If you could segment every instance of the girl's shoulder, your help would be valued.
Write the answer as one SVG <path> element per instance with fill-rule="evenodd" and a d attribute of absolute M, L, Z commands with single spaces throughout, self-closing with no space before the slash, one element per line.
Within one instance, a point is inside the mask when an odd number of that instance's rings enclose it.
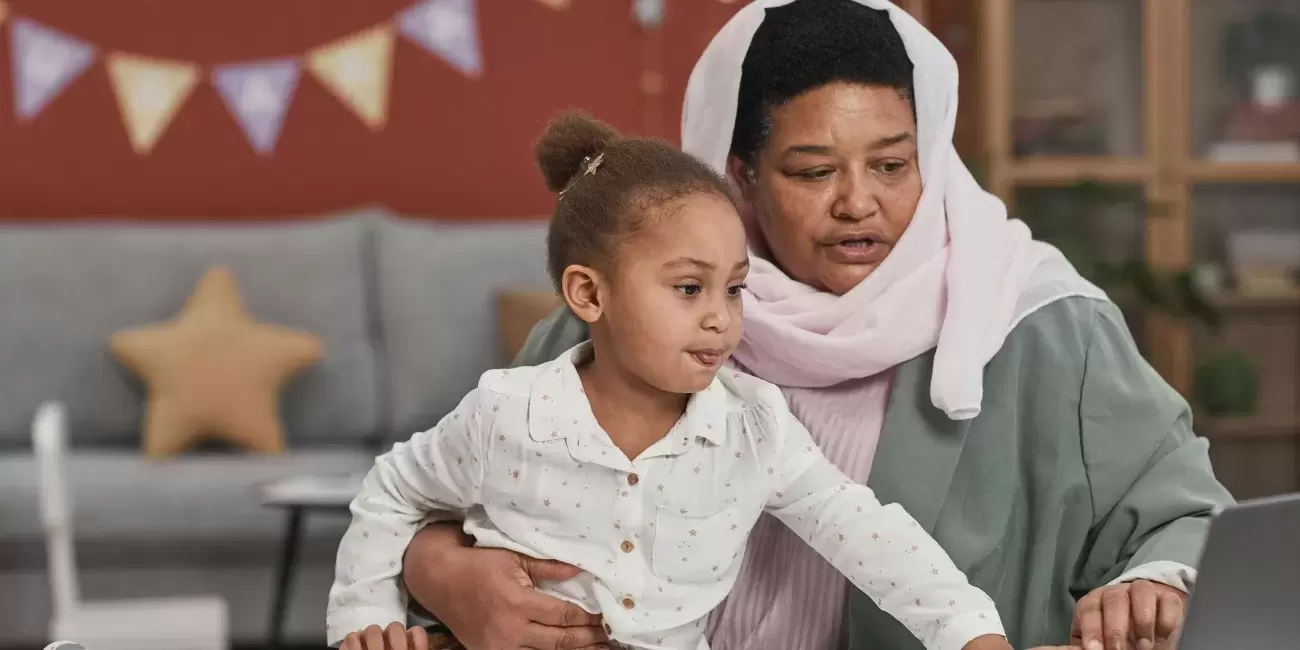
<path fill-rule="evenodd" d="M 771 415 L 784 413 L 788 408 L 784 396 L 779 387 L 758 377 L 731 367 L 724 367 L 718 374 L 715 381 L 726 395 L 728 411 L 734 414 L 744 414 L 757 413 Z"/>

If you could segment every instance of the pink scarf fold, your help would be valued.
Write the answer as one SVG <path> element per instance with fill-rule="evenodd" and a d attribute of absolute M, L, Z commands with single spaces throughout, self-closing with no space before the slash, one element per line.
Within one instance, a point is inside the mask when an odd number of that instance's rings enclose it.
<path fill-rule="evenodd" d="M 756 375 L 784 387 L 822 387 L 874 375 L 935 347 L 935 364 L 931 382 L 931 401 L 953 420 L 978 416 L 982 399 L 983 369 L 1019 321 L 1042 306 L 1071 295 L 1107 300 L 1103 291 L 1081 278 L 1055 247 L 1033 240 L 1025 224 L 1008 218 L 1003 202 L 980 188 L 951 145 L 957 110 L 957 66 L 947 49 L 911 16 L 885 0 L 853 0 L 871 8 L 887 10 L 913 61 L 920 165 L 924 188 L 913 221 L 885 261 L 864 281 L 842 296 L 821 292 L 792 279 L 767 260 L 753 254 L 745 301 L 745 335 L 734 357 Z M 711 42 L 689 78 L 683 116 L 683 148 L 720 170 L 726 170 L 744 56 L 767 8 L 788 4 L 791 0 L 757 0 L 741 10 Z"/>

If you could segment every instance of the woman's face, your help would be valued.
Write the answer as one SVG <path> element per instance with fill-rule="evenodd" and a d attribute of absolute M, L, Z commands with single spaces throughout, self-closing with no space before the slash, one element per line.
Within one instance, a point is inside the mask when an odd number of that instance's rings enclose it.
<path fill-rule="evenodd" d="M 747 175 L 738 159 L 731 159 L 733 177 L 739 180 L 773 260 L 791 277 L 816 288 L 838 294 L 846 293 L 873 272 L 891 251 L 911 221 L 923 188 L 917 162 L 916 125 L 911 104 L 893 88 L 836 82 L 807 92 L 771 112 L 771 137 L 756 158 L 754 169 Z"/>

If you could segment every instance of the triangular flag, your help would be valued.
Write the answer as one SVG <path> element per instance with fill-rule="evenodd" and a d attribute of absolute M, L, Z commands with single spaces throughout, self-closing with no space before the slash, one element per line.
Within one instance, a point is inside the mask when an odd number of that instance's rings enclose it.
<path fill-rule="evenodd" d="M 13 75 L 16 114 L 20 120 L 28 120 L 36 116 L 61 92 L 73 81 L 87 70 L 95 58 L 94 48 L 86 43 L 26 18 L 15 18 L 11 27 L 11 56 L 14 68 Z"/>
<path fill-rule="evenodd" d="M 140 154 L 146 154 L 152 149 L 193 91 L 199 79 L 200 67 L 193 63 L 163 60 L 114 52 L 107 57 L 107 70 L 133 149 Z"/>
<path fill-rule="evenodd" d="M 482 67 L 475 0 L 424 0 L 403 11 L 398 18 L 399 27 L 403 34 L 434 54 L 439 56 L 468 76 L 479 76 Z"/>
<path fill-rule="evenodd" d="M 212 83 L 220 96 L 243 130 L 255 150 L 264 155 L 273 152 L 283 127 L 284 119 L 300 78 L 300 67 L 295 59 L 275 59 L 219 66 L 212 72 Z"/>
<path fill-rule="evenodd" d="M 387 121 L 394 35 L 391 25 L 385 24 L 339 40 L 307 53 L 306 65 L 329 90 L 359 116 L 366 125 L 373 130 L 381 129 Z"/>

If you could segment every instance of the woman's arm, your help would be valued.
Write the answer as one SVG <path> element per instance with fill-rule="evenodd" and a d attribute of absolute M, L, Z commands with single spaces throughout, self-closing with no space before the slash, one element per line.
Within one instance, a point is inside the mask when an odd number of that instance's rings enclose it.
<path fill-rule="evenodd" d="M 1093 542 L 1085 564 L 1077 576 L 1083 586 L 1097 587 L 1124 577 L 1166 578 L 1177 588 L 1184 577 L 1192 580 L 1213 511 L 1234 501 L 1214 475 L 1208 455 L 1208 442 L 1192 433 L 1190 407 L 1140 355 L 1117 308 L 1107 303 L 1097 310 L 1087 360 L 1079 407 L 1082 452 L 1093 502 Z"/>
<path fill-rule="evenodd" d="M 1142 359 L 1116 306 L 1103 303 L 1095 314 L 1080 397 L 1081 450 L 1093 504 L 1092 542 L 1072 586 L 1077 593 L 1085 593 L 1076 612 L 1073 636 L 1081 642 L 1123 639 L 1135 634 L 1158 642 L 1176 632 L 1183 619 L 1183 602 L 1195 579 L 1195 570 L 1214 510 L 1232 502 L 1232 497 L 1215 477 L 1209 460 L 1207 442 L 1193 434 L 1189 405 Z"/>

